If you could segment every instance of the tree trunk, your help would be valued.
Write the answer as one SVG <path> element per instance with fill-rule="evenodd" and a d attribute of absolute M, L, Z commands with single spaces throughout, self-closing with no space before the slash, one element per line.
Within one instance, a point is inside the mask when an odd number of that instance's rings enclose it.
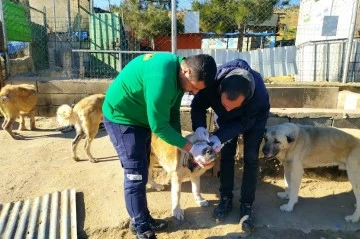
<path fill-rule="evenodd" d="M 151 47 L 154 51 L 155 49 L 155 42 L 154 37 L 151 37 Z"/>
<path fill-rule="evenodd" d="M 243 47 L 244 31 L 244 25 L 240 25 L 238 31 L 239 29 L 238 43 L 238 47 L 237 47 L 239 52 L 242 52 Z"/>

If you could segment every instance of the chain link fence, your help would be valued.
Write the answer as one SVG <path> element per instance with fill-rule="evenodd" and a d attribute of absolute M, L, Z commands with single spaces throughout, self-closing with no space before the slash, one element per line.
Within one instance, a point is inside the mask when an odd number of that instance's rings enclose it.
<path fill-rule="evenodd" d="M 213 55 L 219 65 L 228 61 L 239 57 L 248 61 L 252 67 L 267 77 L 294 75 L 297 81 L 341 81 L 346 68 L 346 82 L 358 81 L 360 72 L 359 38 L 360 34 L 360 14 L 356 0 L 348 0 L 348 4 L 343 4 L 341 0 L 308 0 L 304 1 L 264 0 L 233 0 L 229 1 L 213 0 L 192 1 L 188 0 L 176 1 L 172 0 L 124 0 L 116 4 L 111 1 L 89 0 L 24 0 L 20 1 L 4 0 L 2 7 L 6 29 L 5 34 L 5 42 L 8 46 L 5 52 L 8 72 L 10 76 L 22 74 L 43 77 L 71 79 L 100 78 L 114 78 L 129 61 L 141 53 L 160 51 L 171 51 L 184 56 L 192 54 L 205 53 Z M 353 43 L 350 52 L 348 48 L 350 39 Z M 17 47 L 11 48 L 11 43 Z M 175 2 L 176 8 L 171 7 Z"/>

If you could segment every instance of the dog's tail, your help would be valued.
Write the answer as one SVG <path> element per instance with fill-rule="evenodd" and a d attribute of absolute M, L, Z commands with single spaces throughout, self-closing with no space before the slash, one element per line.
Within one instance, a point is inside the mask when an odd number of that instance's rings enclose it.
<path fill-rule="evenodd" d="M 61 126 L 66 126 L 73 125 L 76 123 L 77 119 L 77 115 L 73 112 L 73 108 L 70 105 L 64 104 L 60 106 L 59 107 L 57 110 L 57 120 Z"/>

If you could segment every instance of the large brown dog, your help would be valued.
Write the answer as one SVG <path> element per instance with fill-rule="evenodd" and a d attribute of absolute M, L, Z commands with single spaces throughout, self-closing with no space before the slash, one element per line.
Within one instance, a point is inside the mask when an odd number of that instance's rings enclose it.
<path fill-rule="evenodd" d="M 76 131 L 76 135 L 72 143 L 72 156 L 75 161 L 78 161 L 79 159 L 76 152 L 79 141 L 83 138 L 85 138 L 85 150 L 87 155 L 90 162 L 98 162 L 92 155 L 90 151 L 91 143 L 95 137 L 98 131 L 100 122 L 102 121 L 102 106 L 105 96 L 102 94 L 96 94 L 84 98 L 77 103 L 73 108 L 66 104 L 60 106 L 57 111 L 57 116 L 59 123 L 63 126 L 74 125 Z"/>
<path fill-rule="evenodd" d="M 184 212 L 180 206 L 180 200 L 181 186 L 182 182 L 185 177 L 190 177 L 194 197 L 197 204 L 202 207 L 208 206 L 210 204 L 200 195 L 200 176 L 204 173 L 215 165 L 216 154 L 209 144 L 203 141 L 198 141 L 195 134 L 182 133 L 185 134 L 189 134 L 185 137 L 191 142 L 197 144 L 202 144 L 208 147 L 202 152 L 205 159 L 205 163 L 203 168 L 196 164 L 193 158 L 176 147 L 172 146 L 153 134 L 152 136 L 150 164 L 149 171 L 149 178 L 148 182 L 151 186 L 153 188 L 159 191 L 164 189 L 163 185 L 155 183 L 152 177 L 152 169 L 155 163 L 159 163 L 165 170 L 170 175 L 171 181 L 172 212 L 172 215 L 179 220 L 184 220 Z"/>
<path fill-rule="evenodd" d="M 346 222 L 358 222 L 360 218 L 360 131 L 355 129 L 340 129 L 329 127 L 318 127 L 285 123 L 267 128 L 264 138 L 265 142 L 264 146 L 262 150 L 266 158 L 276 158 L 284 165 L 284 170 L 285 192 L 278 192 L 277 196 L 283 199 L 289 199 L 288 203 L 281 206 L 280 210 L 288 212 L 292 211 L 295 204 L 298 200 L 298 195 L 302 177 L 304 172 L 303 168 L 309 168 L 339 165 L 339 169 L 346 169 L 349 181 L 351 183 L 356 200 L 356 209 L 353 214 L 345 217 Z"/>
<path fill-rule="evenodd" d="M 28 115 L 30 118 L 30 128 L 31 130 L 35 129 L 35 107 L 37 100 L 37 94 L 36 89 L 34 85 L 26 84 L 21 84 L 19 85 L 7 85 L 1 89 L 0 94 L 0 111 L 3 115 L 5 119 L 1 127 L 10 134 L 12 138 L 17 140 L 25 138 L 18 133 L 12 132 L 13 123 L 15 122 L 16 118 L 20 116 L 20 124 L 18 130 L 26 130 L 24 116 Z"/>

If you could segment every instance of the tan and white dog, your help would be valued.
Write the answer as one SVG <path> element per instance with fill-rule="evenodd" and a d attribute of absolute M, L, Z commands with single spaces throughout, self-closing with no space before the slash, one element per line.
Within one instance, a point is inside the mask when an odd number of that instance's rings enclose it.
<path fill-rule="evenodd" d="M 94 94 L 86 97 L 79 101 L 73 108 L 66 104 L 60 106 L 57 111 L 57 118 L 59 122 L 62 126 L 74 125 L 76 131 L 76 135 L 72 143 L 72 158 L 76 161 L 80 160 L 79 159 L 76 152 L 79 141 L 83 138 L 85 138 L 85 145 L 84 147 L 87 155 L 90 162 L 98 162 L 92 155 L 90 150 L 91 144 L 97 133 L 102 119 L 102 106 L 105 96 L 102 94 Z"/>
<path fill-rule="evenodd" d="M 20 116 L 20 124 L 18 130 L 26 130 L 24 116 L 30 116 L 30 129 L 33 130 L 35 129 L 35 107 L 38 98 L 36 89 L 34 85 L 26 84 L 21 84 L 19 85 L 7 85 L 2 88 L 0 92 L 0 111 L 3 115 L 5 119 L 1 127 L 8 132 L 13 139 L 17 140 L 24 139 L 24 137 L 18 133 L 13 132 L 12 128 L 16 118 Z"/>
<path fill-rule="evenodd" d="M 179 220 L 184 220 L 184 212 L 180 205 L 180 198 L 182 181 L 186 177 L 190 177 L 192 188 L 192 192 L 196 202 L 199 206 L 204 207 L 208 206 L 210 204 L 201 196 L 200 189 L 200 176 L 213 167 L 216 159 L 216 153 L 206 141 L 198 141 L 195 134 L 189 134 L 185 136 L 191 143 L 206 145 L 206 149 L 204 149 L 203 154 L 205 160 L 203 168 L 196 164 L 193 158 L 186 153 L 180 150 L 176 147 L 172 146 L 161 139 L 152 133 L 151 151 L 149 173 L 149 178 L 148 182 L 151 186 L 153 188 L 159 191 L 164 189 L 165 186 L 155 183 L 152 177 L 152 169 L 155 163 L 159 163 L 169 175 L 171 179 L 172 216 Z"/>
<path fill-rule="evenodd" d="M 339 165 L 339 169 L 345 169 L 354 192 L 356 200 L 356 209 L 353 214 L 345 217 L 346 222 L 358 222 L 360 218 L 360 130 L 352 129 L 339 129 L 331 127 L 321 127 L 298 125 L 291 123 L 286 123 L 267 128 L 264 138 L 265 142 L 262 151 L 267 159 L 276 158 L 283 164 L 284 170 L 285 192 L 278 192 L 277 196 L 283 199 L 289 199 L 288 203 L 281 206 L 280 210 L 288 212 L 292 211 L 295 204 L 298 200 L 298 195 L 302 177 L 304 172 L 303 168 L 310 168 Z"/>

